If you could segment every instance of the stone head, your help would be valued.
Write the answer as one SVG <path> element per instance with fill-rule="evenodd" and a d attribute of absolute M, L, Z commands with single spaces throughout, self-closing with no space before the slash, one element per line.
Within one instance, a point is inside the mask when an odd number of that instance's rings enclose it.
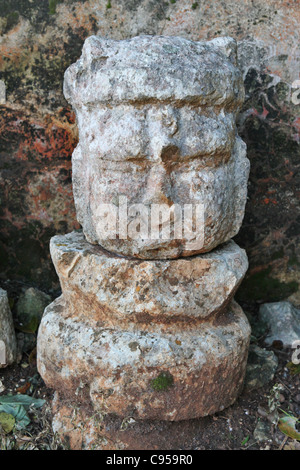
<path fill-rule="evenodd" d="M 141 36 L 128 40 L 116 41 L 93 36 L 85 41 L 81 58 L 65 72 L 64 94 L 76 111 L 79 134 L 79 143 L 73 154 L 73 189 L 78 219 L 89 242 L 99 244 L 110 251 L 141 258 L 170 258 L 208 251 L 233 237 L 239 230 L 243 217 L 246 198 L 249 167 L 244 144 L 237 135 L 235 119 L 244 97 L 242 77 L 236 65 L 236 44 L 231 38 L 219 38 L 209 42 L 195 42 L 176 37 Z M 184 213 L 184 207 L 201 208 L 200 236 L 195 228 L 196 211 L 192 208 L 191 219 L 194 230 L 185 230 L 184 223 L 188 218 Z M 111 236 L 103 237 L 103 218 L 109 217 Z M 102 210 L 112 205 L 116 208 L 113 214 Z M 168 224 L 166 216 L 169 209 L 169 229 L 164 232 L 164 224 Z M 202 240 L 197 244 L 190 244 L 193 239 Z M 180 218 L 182 231 L 177 231 Z"/>

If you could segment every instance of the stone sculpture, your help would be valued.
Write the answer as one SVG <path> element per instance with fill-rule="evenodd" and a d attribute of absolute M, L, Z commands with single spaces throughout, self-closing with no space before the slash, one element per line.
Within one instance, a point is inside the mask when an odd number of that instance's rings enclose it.
<path fill-rule="evenodd" d="M 238 233 L 244 213 L 249 166 L 244 142 L 237 136 L 235 118 L 244 96 L 242 77 L 235 65 L 221 53 L 220 42 L 196 43 L 180 38 L 152 38 L 147 36 L 125 41 L 113 41 L 91 37 L 85 43 L 81 59 L 67 70 L 64 85 L 65 95 L 76 111 L 79 130 L 79 143 L 73 155 L 73 188 L 78 220 L 82 225 L 85 236 L 90 243 L 97 243 L 112 252 L 146 259 L 173 258 L 209 251 Z M 168 207 L 178 204 L 181 208 L 185 204 L 203 204 L 205 211 L 203 246 L 194 250 L 185 250 L 186 237 L 159 239 L 152 237 L 134 239 L 130 234 L 130 213 L 123 240 L 118 229 L 115 237 L 102 238 L 99 208 L 102 204 L 118 204 L 120 196 L 125 196 L 135 218 L 134 204 L 164 204 Z M 233 45 L 229 39 L 227 46 Z"/>
<path fill-rule="evenodd" d="M 51 239 L 51 254 L 62 288 L 62 296 L 46 308 L 38 335 L 38 368 L 46 383 L 57 391 L 54 407 L 54 428 L 71 439 L 73 448 L 138 448 L 138 436 L 111 439 L 111 420 L 142 420 L 146 428 L 153 420 L 176 421 L 189 420 L 220 411 L 234 402 L 243 386 L 250 334 L 250 327 L 242 310 L 232 299 L 248 267 L 246 253 L 230 240 L 238 231 L 242 222 L 246 200 L 249 165 L 244 144 L 236 133 L 235 118 L 243 99 L 242 79 L 236 64 L 235 42 L 230 38 L 218 38 L 209 42 L 193 42 L 182 38 L 141 36 L 130 40 L 116 41 L 95 37 L 86 40 L 81 58 L 65 72 L 64 94 L 76 111 L 79 133 L 79 143 L 73 154 L 73 186 L 77 215 L 84 230 Z M 80 421 L 71 416 L 74 407 L 80 411 Z"/>

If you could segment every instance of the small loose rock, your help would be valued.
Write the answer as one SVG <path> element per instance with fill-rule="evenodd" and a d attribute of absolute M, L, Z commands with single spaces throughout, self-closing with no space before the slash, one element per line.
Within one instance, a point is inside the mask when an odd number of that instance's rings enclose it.
<path fill-rule="evenodd" d="M 271 381 L 274 377 L 274 375 L 278 366 L 278 359 L 272 351 L 268 351 L 259 347 L 255 345 L 251 345 L 249 349 L 248 363 L 247 367 L 245 383 L 245 389 L 247 392 L 252 390 L 257 389 L 265 385 Z"/>
<path fill-rule="evenodd" d="M 3 368 L 7 366 L 12 364 L 16 359 L 17 350 L 15 333 L 13 323 L 12 314 L 10 310 L 8 298 L 6 290 L 0 289 L 0 368 Z"/>
<path fill-rule="evenodd" d="M 265 339 L 265 343 L 269 346 L 271 346 L 275 343 L 281 342 L 284 348 L 289 348 L 293 347 L 293 343 L 300 340 L 300 309 L 295 308 L 290 302 L 276 302 L 274 303 L 267 303 L 260 306 L 259 313 L 259 317 L 266 325 L 269 331 Z"/>
<path fill-rule="evenodd" d="M 267 422 L 268 421 L 259 420 L 253 434 L 254 438 L 257 442 L 262 442 L 271 441 L 272 439 L 271 435 L 272 431 L 272 427 L 271 423 Z"/>

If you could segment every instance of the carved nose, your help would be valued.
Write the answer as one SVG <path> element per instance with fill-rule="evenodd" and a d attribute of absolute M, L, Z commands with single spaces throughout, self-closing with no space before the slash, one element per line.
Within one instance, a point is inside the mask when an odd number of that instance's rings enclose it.
<path fill-rule="evenodd" d="M 179 155 L 179 149 L 177 146 L 170 144 L 165 146 L 161 149 L 160 156 L 161 160 L 165 166 L 166 168 L 168 165 L 168 163 L 171 163 L 175 161 L 178 161 Z"/>
<path fill-rule="evenodd" d="M 149 146 L 153 158 L 157 161 L 167 162 L 169 158 L 178 154 L 178 149 L 176 149 L 175 135 L 178 130 L 178 120 L 174 110 L 166 109 L 161 110 L 150 110 L 148 118 Z"/>

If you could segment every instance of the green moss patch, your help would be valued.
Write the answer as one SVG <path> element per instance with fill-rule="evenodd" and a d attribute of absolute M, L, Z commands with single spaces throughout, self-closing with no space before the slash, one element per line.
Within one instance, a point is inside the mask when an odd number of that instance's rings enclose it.
<path fill-rule="evenodd" d="M 280 301 L 288 297 L 298 290 L 298 284 L 295 280 L 287 283 L 279 281 L 271 276 L 271 267 L 266 269 L 256 273 L 244 280 L 238 292 L 237 298 L 241 300 L 272 302 Z"/>
<path fill-rule="evenodd" d="M 62 0 L 49 0 L 49 14 L 55 14 L 56 12 L 56 10 L 57 4 L 62 2 Z"/>
<path fill-rule="evenodd" d="M 164 391 L 168 389 L 173 386 L 174 381 L 173 377 L 170 373 L 166 372 L 162 372 L 156 378 L 151 381 L 151 386 L 154 390 L 159 391 Z"/>

